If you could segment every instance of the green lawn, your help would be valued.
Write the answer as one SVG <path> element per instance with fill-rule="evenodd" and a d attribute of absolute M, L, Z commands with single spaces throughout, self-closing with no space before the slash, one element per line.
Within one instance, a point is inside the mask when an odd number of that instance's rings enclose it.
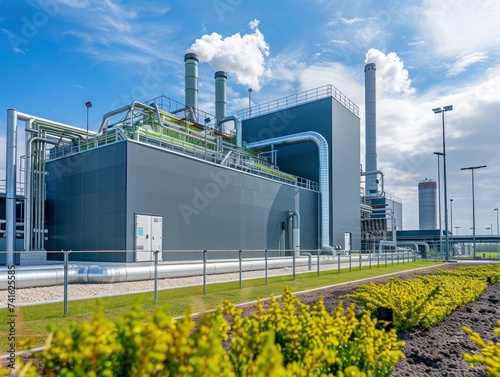
<path fill-rule="evenodd" d="M 190 307 L 193 313 L 205 311 L 219 307 L 224 300 L 230 300 L 235 303 L 242 303 L 268 297 L 272 294 L 280 294 L 286 284 L 294 292 L 311 289 L 413 269 L 439 264 L 431 261 L 416 261 L 385 266 L 381 264 L 379 269 L 375 264 L 371 269 L 365 265 L 362 270 L 354 269 L 350 273 L 348 269 L 342 269 L 339 274 L 336 270 L 322 271 L 318 278 L 317 272 L 297 274 L 295 282 L 291 275 L 272 277 L 268 278 L 268 285 L 265 285 L 264 278 L 243 281 L 243 288 L 239 290 L 239 282 L 235 282 L 211 284 L 207 286 L 207 294 L 203 295 L 203 286 L 179 288 L 159 291 L 158 296 L 158 304 L 155 305 L 153 292 L 106 297 L 102 301 L 107 318 L 112 320 L 119 317 L 130 308 L 134 302 L 139 302 L 145 310 L 153 312 L 159 305 L 168 303 L 168 315 L 177 316 L 183 315 Z M 55 303 L 17 307 L 16 328 L 16 336 L 18 340 L 32 338 L 35 346 L 44 344 L 47 334 L 47 327 L 49 323 L 55 323 L 63 326 L 70 320 L 82 321 L 90 319 L 96 308 L 97 299 L 68 301 L 68 317 L 63 317 L 63 303 Z M 10 318 L 7 309 L 0 309 L 0 349 L 5 352 L 8 342 L 8 332 L 7 322 Z"/>
<path fill-rule="evenodd" d="M 476 258 L 483 259 L 498 259 L 498 253 L 497 251 L 487 252 L 480 252 L 476 251 Z"/>

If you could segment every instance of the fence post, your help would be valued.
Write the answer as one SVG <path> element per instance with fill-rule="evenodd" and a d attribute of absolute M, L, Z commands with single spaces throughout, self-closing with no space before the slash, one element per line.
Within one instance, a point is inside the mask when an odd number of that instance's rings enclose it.
<path fill-rule="evenodd" d="M 317 275 L 319 278 L 320 274 L 320 259 L 319 254 L 320 256 L 320 251 L 318 248 L 317 253 Z"/>
<path fill-rule="evenodd" d="M 349 254 L 349 272 L 352 272 L 352 254 Z"/>
<path fill-rule="evenodd" d="M 362 254 L 360 249 L 359 254 L 359 269 L 362 270 Z"/>
<path fill-rule="evenodd" d="M 296 281 L 296 261 L 295 250 L 292 250 L 293 260 L 293 280 Z"/>
<path fill-rule="evenodd" d="M 63 296 L 64 305 L 63 303 L 64 309 L 63 307 L 64 312 L 64 316 L 68 316 L 68 261 L 71 250 L 69 251 L 63 251 L 64 255 L 64 294 L 63 292 L 64 298 Z"/>
<path fill-rule="evenodd" d="M 395 265 L 394 264 L 394 255 L 395 251 L 393 252 L 391 252 L 391 266 Z"/>
<path fill-rule="evenodd" d="M 206 272 L 207 254 L 207 250 L 203 250 L 203 295 L 206 295 Z"/>
<path fill-rule="evenodd" d="M 309 252 L 308 259 L 308 271 L 311 271 L 312 269 L 312 256 Z"/>
<path fill-rule="evenodd" d="M 368 251 L 369 255 L 369 269 L 373 268 L 372 267 L 372 255 L 371 250 Z"/>
<path fill-rule="evenodd" d="M 338 272 L 340 275 L 340 253 L 338 256 Z"/>
<path fill-rule="evenodd" d="M 269 250 L 265 249 L 265 285 L 268 285 L 268 251 Z"/>
<path fill-rule="evenodd" d="M 158 258 L 159 250 L 155 250 L 154 253 L 154 302 L 157 303 L 158 301 Z"/>
<path fill-rule="evenodd" d="M 241 291 L 242 287 L 242 250 L 239 250 L 239 288 Z"/>

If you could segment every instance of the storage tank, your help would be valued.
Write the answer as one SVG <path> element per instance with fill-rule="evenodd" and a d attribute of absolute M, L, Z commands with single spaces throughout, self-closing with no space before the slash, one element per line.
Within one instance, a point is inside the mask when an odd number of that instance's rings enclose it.
<path fill-rule="evenodd" d="M 436 198 L 437 188 L 436 181 L 431 180 L 426 178 L 426 179 L 418 183 L 419 203 L 419 230 L 433 230 L 438 229 L 437 220 L 437 202 Z"/>

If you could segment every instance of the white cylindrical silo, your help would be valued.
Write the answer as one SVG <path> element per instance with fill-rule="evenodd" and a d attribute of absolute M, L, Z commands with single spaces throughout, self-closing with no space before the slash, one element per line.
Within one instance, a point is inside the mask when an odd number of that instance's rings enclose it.
<path fill-rule="evenodd" d="M 197 121 L 196 116 L 198 105 L 198 59 L 196 53 L 186 53 L 184 58 L 185 62 L 185 104 L 188 109 L 186 113 L 188 118 Z"/>
<path fill-rule="evenodd" d="M 216 125 L 220 121 L 226 117 L 226 102 L 227 104 L 226 96 L 227 76 L 226 72 L 222 71 L 216 71 L 215 74 L 215 107 Z"/>
<path fill-rule="evenodd" d="M 419 211 L 419 230 L 433 230 L 438 229 L 437 218 L 437 202 L 436 198 L 437 190 L 437 186 L 436 181 L 426 179 L 418 183 Z"/>
<path fill-rule="evenodd" d="M 376 67 L 375 63 L 370 63 L 365 65 L 365 152 L 365 171 L 373 171 L 377 170 L 376 134 Z M 376 174 L 366 175 L 366 184 L 365 191 L 367 196 L 373 195 L 377 195 L 377 178 Z"/>

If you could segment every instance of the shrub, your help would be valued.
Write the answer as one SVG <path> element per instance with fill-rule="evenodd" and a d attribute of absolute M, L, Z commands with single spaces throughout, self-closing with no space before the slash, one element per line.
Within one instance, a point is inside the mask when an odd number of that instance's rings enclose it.
<path fill-rule="evenodd" d="M 473 331 L 468 327 L 464 325 L 463 329 L 469 336 L 472 342 L 478 346 L 480 350 L 480 354 L 473 355 L 465 353 L 463 358 L 472 366 L 479 364 L 484 365 L 490 377 L 500 377 L 500 343 L 495 343 L 490 341 L 487 345 L 483 340 L 479 334 Z M 500 326 L 494 330 L 494 334 L 498 337 L 500 337 Z M 500 319 L 497 323 L 500 325 Z"/>

